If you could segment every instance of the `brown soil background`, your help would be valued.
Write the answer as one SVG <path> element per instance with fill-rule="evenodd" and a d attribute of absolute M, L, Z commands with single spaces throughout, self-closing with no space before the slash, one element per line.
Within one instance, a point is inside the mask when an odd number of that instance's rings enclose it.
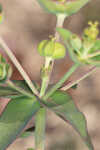
<path fill-rule="evenodd" d="M 43 11 L 40 7 L 36 0 L 22 0 L 24 1 L 16 0 L 0 0 L 3 6 L 5 18 L 4 22 L 0 26 L 0 34 L 5 40 L 8 45 L 12 50 L 29 75 L 33 80 L 40 81 L 39 74 L 41 66 L 44 60 L 39 55 L 36 50 L 38 42 L 44 39 L 48 38 L 48 35 L 54 34 L 56 22 L 56 17 Z M 88 128 L 95 150 L 100 150 L 100 122 L 99 118 L 100 110 L 100 69 L 98 68 L 96 72 L 92 75 L 80 83 L 76 90 L 71 91 L 72 96 L 80 109 L 85 115 L 87 120 L 87 124 Z M 67 125 L 51 112 L 48 112 L 47 123 L 47 128 L 46 149 L 49 150 L 88 150 L 84 144 L 80 138 L 74 130 L 68 125 Z M 93 0 L 78 13 L 65 20 L 64 27 L 69 29 L 73 32 L 81 35 L 83 30 L 87 25 L 88 20 L 96 20 L 100 21 L 100 0 Z M 70 67 L 72 63 L 67 55 L 63 60 L 56 61 L 53 73 L 51 79 L 51 83 L 56 82 L 66 71 Z M 26 150 L 30 147 L 34 147 L 34 137 L 30 137 L 26 139 L 19 138 L 6 150 Z M 80 67 L 82 68 L 78 69 L 71 79 L 76 78 L 86 71 L 89 68 L 85 67 Z M 20 78 L 14 67 L 13 79 Z M 4 101 L 1 100 L 1 110 L 3 104 L 4 106 Z"/>

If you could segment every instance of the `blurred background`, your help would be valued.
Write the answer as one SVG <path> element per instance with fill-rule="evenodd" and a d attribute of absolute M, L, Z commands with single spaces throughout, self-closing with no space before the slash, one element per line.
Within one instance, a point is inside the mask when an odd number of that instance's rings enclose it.
<path fill-rule="evenodd" d="M 44 11 L 39 5 L 36 0 L 22 0 L 24 1 L 16 0 L 0 0 L 0 2 L 3 6 L 5 18 L 3 24 L 0 25 L 0 34 L 14 53 L 20 62 L 31 78 L 36 81 L 40 82 L 40 69 L 42 64 L 44 60 L 37 52 L 37 44 L 42 40 L 48 38 L 48 36 L 54 34 L 55 30 L 56 21 L 56 17 Z M 100 122 L 99 118 L 100 110 L 100 69 L 98 68 L 95 73 L 80 83 L 76 90 L 71 90 L 70 92 L 73 98 L 80 110 L 84 113 L 86 117 L 88 130 L 92 140 L 95 150 L 100 150 Z M 70 126 L 65 124 L 64 122 L 51 112 L 48 112 L 47 120 L 46 141 L 46 150 L 88 150 L 82 141 L 79 136 Z M 100 23 L 100 0 L 92 0 L 88 5 L 81 9 L 81 11 L 65 20 L 64 24 L 64 28 L 67 28 L 73 32 L 81 36 L 83 29 L 87 26 L 87 22 L 91 20 L 92 21 L 98 20 Z M 68 69 L 72 64 L 71 60 L 67 55 L 64 59 L 56 61 L 51 79 L 51 83 L 56 82 Z M 26 150 L 30 147 L 34 147 L 34 137 L 33 136 L 23 139 L 19 138 L 6 150 Z M 87 67 L 82 67 L 76 71 L 76 73 L 69 79 L 71 80 L 78 77 L 88 69 Z M 18 73 L 14 67 L 13 79 L 21 79 L 21 77 Z"/>

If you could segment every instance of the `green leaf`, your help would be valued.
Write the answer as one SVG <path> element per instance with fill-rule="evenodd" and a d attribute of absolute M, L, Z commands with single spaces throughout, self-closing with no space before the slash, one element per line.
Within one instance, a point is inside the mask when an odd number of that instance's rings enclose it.
<path fill-rule="evenodd" d="M 52 110 L 61 118 L 66 122 L 70 124 L 79 134 L 89 149 L 89 150 L 93 150 L 93 148 L 90 138 L 88 134 L 86 121 L 84 116 L 82 112 L 79 111 L 72 99 L 71 96 L 70 97 L 67 93 L 59 91 L 57 91 L 52 95 L 51 100 L 52 105 L 54 101 L 54 106 L 55 106 L 55 101 L 57 106 L 58 104 L 58 106 L 54 107 L 52 107 Z M 62 103 L 62 105 L 59 105 L 60 100 Z M 57 96 L 60 95 L 60 97 Z M 63 96 L 63 101 L 62 99 Z"/>
<path fill-rule="evenodd" d="M 8 98 L 12 98 L 17 97 L 23 95 L 21 93 L 8 86 L 6 86 L 2 84 L 0 84 L 0 97 Z M 31 94 L 32 94 L 32 92 L 25 81 L 23 80 L 13 80 L 12 82 L 17 86 L 23 89 L 27 92 Z M 38 90 L 37 84 L 36 87 Z M 35 85 L 34 81 L 33 82 Z"/>
<path fill-rule="evenodd" d="M 64 41 L 65 44 L 68 49 L 69 54 L 73 62 L 78 63 L 80 63 L 75 54 L 74 50 L 75 50 L 72 46 L 73 38 L 72 40 L 72 36 L 75 35 L 66 29 L 62 28 L 56 28 L 56 29 Z"/>
<path fill-rule="evenodd" d="M 98 51 L 100 51 L 100 40 L 96 40 L 95 44 L 94 45 L 89 52 L 90 53 Z"/>
<path fill-rule="evenodd" d="M 92 65 L 96 65 L 94 66 L 100 67 L 100 40 L 96 40 L 95 44 L 94 45 L 89 52 L 90 55 L 92 55 L 92 57 L 87 60 L 89 61 L 86 61 Z M 93 55 L 94 55 L 95 56 L 93 56 Z"/>
<path fill-rule="evenodd" d="M 44 103 L 49 107 L 55 107 L 61 105 L 66 104 L 66 98 L 69 99 L 70 99 L 70 96 L 69 95 L 65 95 L 65 92 L 59 92 L 58 90 Z"/>
<path fill-rule="evenodd" d="M 18 136 L 24 128 L 28 122 L 37 111 L 39 110 L 40 106 L 40 105 L 34 96 L 33 95 L 33 99 L 27 97 L 21 96 L 22 97 L 15 98 L 10 101 L 6 107 L 6 108 L 2 114 L 0 118 L 0 150 L 5 150 L 9 144 L 11 144 Z"/>
<path fill-rule="evenodd" d="M 11 98 L 16 97 L 21 95 L 23 94 L 21 94 L 15 90 L 12 89 L 12 88 L 1 85 L 0 86 L 0 97 L 7 98 Z"/>
<path fill-rule="evenodd" d="M 56 28 L 56 30 L 61 36 L 65 41 L 70 39 L 73 34 L 73 33 L 66 29 L 62 28 Z"/>
<path fill-rule="evenodd" d="M 13 80 L 12 82 L 17 85 L 17 86 L 22 88 L 28 92 L 32 94 L 32 92 L 27 84 L 25 80 Z M 40 88 L 34 81 L 32 81 L 35 86 L 35 87 L 38 91 Z"/>
<path fill-rule="evenodd" d="M 33 148 L 29 148 L 26 150 L 35 150 Z"/>
<path fill-rule="evenodd" d="M 100 56 L 96 56 L 95 58 L 89 59 L 88 58 L 87 63 L 93 65 L 97 67 L 100 67 L 100 60 L 98 62 L 97 59 L 100 59 L 100 57 Z M 95 62 L 95 60 L 96 60 L 96 61 Z"/>
<path fill-rule="evenodd" d="M 91 58 L 92 60 L 97 61 L 98 61 L 99 65 L 100 63 L 100 53 L 99 55 Z"/>
<path fill-rule="evenodd" d="M 0 97 L 7 98 L 13 98 L 19 96 L 23 95 L 10 87 L 6 85 L 5 86 L 5 82 L 4 84 L 0 84 Z"/>
<path fill-rule="evenodd" d="M 38 0 L 38 1 L 43 8 L 47 11 L 49 12 L 57 15 L 58 14 L 67 14 L 65 15 L 69 16 L 79 11 L 83 6 L 87 4 L 90 0 L 77 0 L 74 2 L 70 2 L 62 3 L 58 1 L 60 0 L 57 1 L 59 2 L 53 2 L 52 0 Z"/>

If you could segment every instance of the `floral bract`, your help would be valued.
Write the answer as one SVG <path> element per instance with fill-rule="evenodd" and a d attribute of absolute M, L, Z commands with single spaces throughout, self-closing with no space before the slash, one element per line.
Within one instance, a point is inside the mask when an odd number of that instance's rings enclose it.
<path fill-rule="evenodd" d="M 38 1 L 43 8 L 47 11 L 49 12 L 57 15 L 58 14 L 67 14 L 65 15 L 69 16 L 75 13 L 80 10 L 83 6 L 87 4 L 90 0 L 76 0 L 72 2 L 73 1 L 61 0 L 54 1 L 52 0 L 38 0 Z"/>
<path fill-rule="evenodd" d="M 60 59 L 64 57 L 66 53 L 66 49 L 65 49 L 64 45 L 63 45 L 60 43 L 55 41 L 55 38 L 50 39 L 52 40 L 44 40 L 39 43 L 38 47 L 38 51 L 41 56 L 47 57 L 51 57 L 53 59 Z"/>

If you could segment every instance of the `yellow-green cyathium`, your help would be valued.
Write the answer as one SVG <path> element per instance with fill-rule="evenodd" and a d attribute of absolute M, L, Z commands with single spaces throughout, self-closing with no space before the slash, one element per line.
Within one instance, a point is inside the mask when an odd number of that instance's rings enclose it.
<path fill-rule="evenodd" d="M 63 44 L 60 43 L 55 41 L 55 38 L 53 38 L 49 40 L 44 40 L 40 42 L 37 49 L 40 55 L 46 57 L 51 57 L 53 59 L 59 59 L 64 58 L 64 57 L 66 54 L 66 49 Z"/>
<path fill-rule="evenodd" d="M 100 39 L 98 37 L 99 33 L 99 29 L 98 27 L 99 23 L 96 21 L 96 22 L 92 23 L 94 22 L 89 22 L 88 25 L 89 25 L 84 31 L 82 37 L 80 37 L 75 34 L 74 34 L 67 30 L 62 28 L 57 28 L 57 30 L 60 34 L 64 40 L 65 43 L 69 51 L 71 58 L 75 63 L 79 63 L 85 65 L 83 64 L 88 64 L 96 66 L 100 66 Z"/>

